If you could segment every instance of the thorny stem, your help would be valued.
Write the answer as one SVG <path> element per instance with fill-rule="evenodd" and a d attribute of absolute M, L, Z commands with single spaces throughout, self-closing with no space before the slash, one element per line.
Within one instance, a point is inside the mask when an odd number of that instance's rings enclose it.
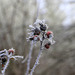
<path fill-rule="evenodd" d="M 40 43 L 41 43 L 40 48 L 40 50 L 35 63 L 32 69 L 31 70 L 30 75 L 33 75 L 33 73 L 36 67 L 39 63 L 40 58 L 43 50 L 42 47 L 43 42 L 44 38 L 44 32 L 42 35 L 42 39 Z"/>
<path fill-rule="evenodd" d="M 29 54 L 27 64 L 27 68 L 26 75 L 30 74 L 29 73 L 30 67 L 31 57 L 33 49 L 33 41 L 31 41 L 31 45 Z"/>

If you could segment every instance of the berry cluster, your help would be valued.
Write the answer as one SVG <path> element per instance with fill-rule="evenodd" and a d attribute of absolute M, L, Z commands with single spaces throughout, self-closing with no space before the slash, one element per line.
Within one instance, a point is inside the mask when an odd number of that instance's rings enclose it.
<path fill-rule="evenodd" d="M 45 20 L 42 20 L 42 21 L 38 19 L 37 19 L 35 23 L 33 25 L 29 25 L 30 29 L 28 29 L 29 33 L 28 32 L 29 36 L 27 39 L 27 40 L 31 42 L 31 45 L 28 58 L 27 67 L 26 75 L 34 75 L 33 74 L 33 73 L 35 69 L 39 62 L 39 60 L 41 56 L 43 50 L 45 49 L 49 49 L 51 45 L 55 43 L 55 41 L 53 39 L 53 32 L 51 31 L 47 31 L 48 27 L 46 23 L 45 25 Z M 34 45 L 38 42 L 40 42 L 40 50 L 38 54 L 37 58 L 31 70 L 31 72 L 29 72 L 30 68 L 30 63 L 31 59 L 32 55 L 31 57 L 33 49 L 33 43 Z M 31 74 L 29 74 L 29 73 L 30 73 Z"/>
<path fill-rule="evenodd" d="M 5 49 L 1 51 L 0 52 L 0 59 L 2 66 L 2 74 L 6 72 L 5 71 L 9 63 L 10 58 L 11 59 L 13 59 L 17 60 L 17 58 L 23 58 L 23 56 L 13 56 L 15 53 L 15 49 L 12 48 L 8 50 Z"/>
<path fill-rule="evenodd" d="M 0 51 L 0 58 L 2 66 L 3 68 L 6 62 L 7 62 L 8 56 L 9 54 L 13 54 L 12 55 L 16 52 L 15 51 L 14 49 L 10 49 L 7 51 L 6 49 L 2 51 Z"/>
<path fill-rule="evenodd" d="M 49 46 L 55 43 L 55 41 L 53 39 L 53 32 L 51 31 L 47 31 L 48 28 L 47 23 L 46 25 L 44 20 L 40 21 L 42 20 L 36 20 L 36 21 L 33 25 L 29 25 L 30 29 L 29 31 L 31 32 L 27 34 L 30 34 L 29 38 L 27 38 L 28 40 L 36 42 L 39 41 L 43 41 L 41 40 L 45 41 L 43 44 L 43 48 L 49 49 L 51 47 Z M 43 38 L 43 39 L 42 40 L 42 38 Z"/>

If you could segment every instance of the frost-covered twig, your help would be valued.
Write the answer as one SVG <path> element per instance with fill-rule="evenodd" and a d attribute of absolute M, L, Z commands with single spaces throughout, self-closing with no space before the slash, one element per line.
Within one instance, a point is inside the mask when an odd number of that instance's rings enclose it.
<path fill-rule="evenodd" d="M 9 58 L 22 58 L 23 60 L 23 56 L 16 55 L 18 56 L 12 56 Z"/>
<path fill-rule="evenodd" d="M 19 58 L 23 59 L 23 56 L 18 56 L 20 55 L 16 56 L 12 56 L 9 58 L 17 60 Z"/>
<path fill-rule="evenodd" d="M 26 75 L 28 75 L 29 74 L 30 66 L 31 59 L 32 55 L 31 57 L 33 49 L 33 41 L 31 41 L 31 45 L 28 58 L 27 64 L 27 68 Z"/>
<path fill-rule="evenodd" d="M 0 54 L 2 54 L 6 52 L 6 49 L 5 49 L 1 51 L 0 50 Z"/>
<path fill-rule="evenodd" d="M 40 58 L 43 50 L 43 45 L 42 47 L 43 43 L 44 39 L 45 39 L 44 34 L 45 36 L 45 32 L 42 32 L 42 39 L 40 41 L 40 50 L 36 60 L 34 66 L 33 64 L 33 68 L 31 70 L 30 75 L 33 75 L 33 73 L 35 69 L 39 63 Z"/>
<path fill-rule="evenodd" d="M 43 50 L 40 50 L 39 54 L 38 55 L 35 63 L 32 69 L 31 70 L 30 75 L 33 75 L 33 73 L 35 69 L 39 63 L 40 58 Z"/>

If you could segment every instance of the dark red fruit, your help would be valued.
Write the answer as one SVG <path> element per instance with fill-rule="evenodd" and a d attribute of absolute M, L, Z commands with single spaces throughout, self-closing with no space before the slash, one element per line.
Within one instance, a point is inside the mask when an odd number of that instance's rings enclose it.
<path fill-rule="evenodd" d="M 48 31 L 46 34 L 48 39 L 49 37 L 51 36 L 49 35 L 54 33 L 52 31 Z"/>
<path fill-rule="evenodd" d="M 10 55 L 11 52 L 13 55 L 14 51 L 13 49 L 9 49 L 8 51 Z"/>
<path fill-rule="evenodd" d="M 49 49 L 51 44 L 50 43 L 46 43 L 48 44 L 45 44 L 45 48 L 48 49 Z"/>
<path fill-rule="evenodd" d="M 2 67 L 4 67 L 4 64 L 2 64 Z"/>

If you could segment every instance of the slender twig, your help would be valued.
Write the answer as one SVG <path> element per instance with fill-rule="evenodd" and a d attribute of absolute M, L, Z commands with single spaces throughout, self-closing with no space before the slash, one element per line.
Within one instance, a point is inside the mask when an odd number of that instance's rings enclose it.
<path fill-rule="evenodd" d="M 0 50 L 0 54 L 2 54 L 6 52 L 6 49 L 5 49 L 1 51 Z"/>
<path fill-rule="evenodd" d="M 30 75 L 33 75 L 33 73 L 36 67 L 39 63 L 39 60 L 41 56 L 43 50 L 40 50 L 40 51 L 37 58 L 35 63 L 32 69 L 31 70 Z"/>
<path fill-rule="evenodd" d="M 32 69 L 31 70 L 30 75 L 33 75 L 33 73 L 35 69 L 39 63 L 40 58 L 43 50 L 42 46 L 44 38 L 44 32 L 42 35 L 42 40 L 40 42 L 41 46 L 40 44 L 40 50 L 36 60 L 34 65 Z"/>
<path fill-rule="evenodd" d="M 22 62 L 23 63 L 25 63 L 27 61 L 28 57 L 28 54 Z"/>
<path fill-rule="evenodd" d="M 37 5 L 36 16 L 34 22 L 37 20 L 40 13 L 39 14 L 40 7 L 38 1 L 36 0 L 36 5 L 37 3 L 36 7 Z"/>
<path fill-rule="evenodd" d="M 26 75 L 30 74 L 29 73 L 30 67 L 31 57 L 33 49 L 33 41 L 31 41 L 31 45 L 29 54 L 27 64 L 27 68 Z"/>
<path fill-rule="evenodd" d="M 39 13 L 39 3 L 37 1 L 37 9 L 36 20 L 38 19 Z"/>

